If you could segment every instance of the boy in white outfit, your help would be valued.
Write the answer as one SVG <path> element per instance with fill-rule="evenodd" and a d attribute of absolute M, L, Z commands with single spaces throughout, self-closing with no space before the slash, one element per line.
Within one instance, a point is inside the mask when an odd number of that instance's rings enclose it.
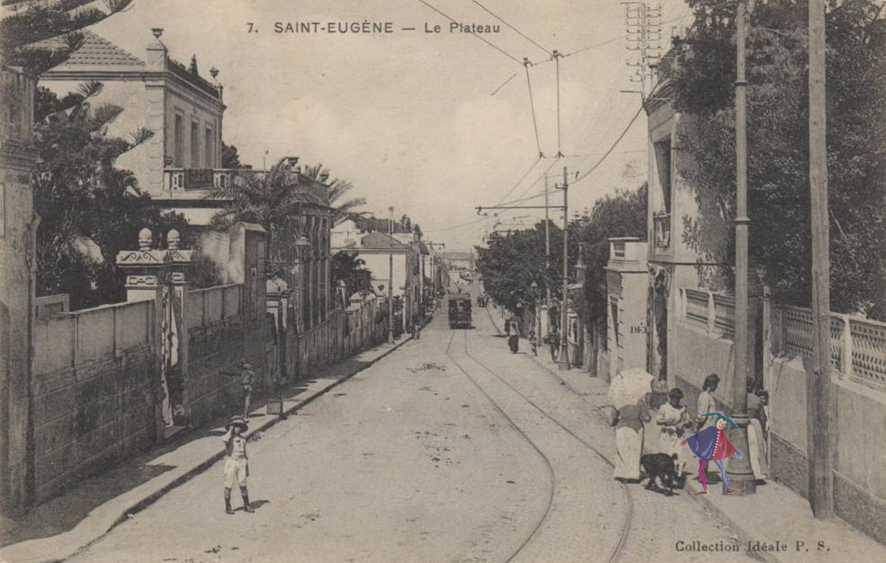
<path fill-rule="evenodd" d="M 246 451 L 246 439 L 243 435 L 248 428 L 246 421 L 240 416 L 234 416 L 226 427 L 227 432 L 222 439 L 225 444 L 224 485 L 225 512 L 230 515 L 234 514 L 231 505 L 231 490 L 235 482 L 239 485 L 245 512 L 252 514 L 253 510 L 250 505 L 247 487 L 247 478 L 249 474 L 248 459 Z"/>

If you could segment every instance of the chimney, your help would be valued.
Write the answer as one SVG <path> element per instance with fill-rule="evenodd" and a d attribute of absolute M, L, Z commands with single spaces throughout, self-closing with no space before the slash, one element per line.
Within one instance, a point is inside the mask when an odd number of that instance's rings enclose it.
<path fill-rule="evenodd" d="M 167 67 L 167 49 L 160 39 L 163 32 L 163 28 L 152 28 L 152 33 L 155 39 L 147 45 L 146 54 L 146 61 L 148 69 L 154 71 L 165 71 Z"/>
<path fill-rule="evenodd" d="M 218 96 L 220 101 L 224 100 L 223 99 L 223 87 L 218 79 L 219 71 L 217 67 L 214 66 L 210 68 L 210 74 L 213 80 L 214 85 L 218 92 Z"/>
<path fill-rule="evenodd" d="M 190 61 L 189 72 L 195 76 L 199 76 L 199 74 L 196 56 L 197 55 L 193 54 Z"/>

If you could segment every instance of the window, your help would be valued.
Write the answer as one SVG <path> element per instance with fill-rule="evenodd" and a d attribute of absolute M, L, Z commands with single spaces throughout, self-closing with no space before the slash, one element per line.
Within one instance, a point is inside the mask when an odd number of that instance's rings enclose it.
<path fill-rule="evenodd" d="M 204 144 L 205 154 L 205 168 L 215 168 L 214 149 L 215 149 L 213 141 L 214 140 L 213 131 L 210 127 L 205 128 L 205 140 Z"/>
<path fill-rule="evenodd" d="M 174 137 L 174 166 L 180 168 L 184 167 L 184 131 L 183 116 L 179 114 L 175 114 Z"/>
<path fill-rule="evenodd" d="M 656 165 L 658 172 L 659 183 L 664 204 L 664 210 L 667 214 L 671 212 L 672 187 L 671 168 L 671 140 L 668 138 L 655 143 L 655 153 Z"/>
<path fill-rule="evenodd" d="M 199 132 L 197 123 L 191 123 L 191 134 L 190 157 L 191 163 L 190 161 L 191 168 L 200 168 L 200 161 Z"/>

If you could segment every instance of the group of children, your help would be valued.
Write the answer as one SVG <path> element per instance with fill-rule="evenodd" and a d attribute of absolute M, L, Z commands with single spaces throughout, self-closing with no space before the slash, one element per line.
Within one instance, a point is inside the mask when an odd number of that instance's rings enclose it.
<path fill-rule="evenodd" d="M 707 470 L 711 460 L 716 465 L 723 485 L 723 494 L 733 494 L 725 467 L 726 460 L 731 457 L 742 459 L 746 453 L 737 450 L 729 440 L 725 432 L 727 428 L 733 428 L 737 425 L 730 417 L 717 411 L 716 402 L 713 395 L 719 384 L 719 375 L 711 374 L 706 377 L 697 402 L 697 417 L 690 416 L 687 407 L 681 404 L 685 394 L 678 388 L 671 389 L 668 394 L 668 402 L 659 408 L 655 421 L 659 429 L 659 444 L 664 453 L 674 456 L 676 475 L 683 476 L 686 468 L 686 451 L 682 448 L 687 448 L 698 460 L 698 480 L 703 489 L 697 494 L 706 494 L 708 490 Z M 750 459 L 755 478 L 765 480 L 765 475 L 760 468 L 761 464 L 759 449 L 762 439 L 759 420 L 754 419 L 755 424 L 748 427 L 749 437 Z"/>

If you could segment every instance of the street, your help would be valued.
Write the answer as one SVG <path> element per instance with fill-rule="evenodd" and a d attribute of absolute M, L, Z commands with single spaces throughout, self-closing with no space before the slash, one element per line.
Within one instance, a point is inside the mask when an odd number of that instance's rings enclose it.
<path fill-rule="evenodd" d="M 641 485 L 619 486 L 611 477 L 612 434 L 592 408 L 595 397 L 576 390 L 522 352 L 512 356 L 485 309 L 474 308 L 474 330 L 449 331 L 443 309 L 418 339 L 346 382 L 249 444 L 250 470 L 249 490 L 256 513 L 246 514 L 234 490 L 235 516 L 224 514 L 221 464 L 215 465 L 116 528 L 75 557 L 74 561 L 599 561 L 695 560 L 710 559 L 712 554 L 677 552 L 674 542 L 730 543 L 732 534 L 683 493 L 670 497 L 644 490 Z M 713 555 L 719 562 L 745 556 L 721 553 Z"/>

